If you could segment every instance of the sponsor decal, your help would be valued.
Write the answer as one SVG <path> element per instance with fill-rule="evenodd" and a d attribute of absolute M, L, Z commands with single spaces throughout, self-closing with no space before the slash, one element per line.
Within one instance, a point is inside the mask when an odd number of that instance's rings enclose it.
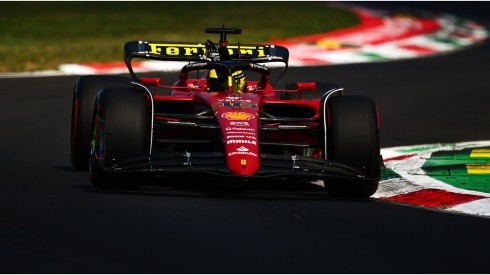
<path fill-rule="evenodd" d="M 218 98 L 216 99 L 217 103 L 214 103 L 213 106 L 215 108 L 224 106 L 225 107 L 234 107 L 251 108 L 258 109 L 257 105 L 258 104 L 249 99 L 243 99 L 240 97 L 228 97 L 230 96 L 223 98 Z"/>
<path fill-rule="evenodd" d="M 232 152 L 227 155 L 230 157 L 236 155 L 249 155 L 255 157 L 257 157 L 257 154 L 252 152 Z"/>
<path fill-rule="evenodd" d="M 195 63 L 187 64 L 186 66 L 189 68 L 197 68 L 206 67 L 207 65 L 207 63 L 203 62 L 199 63 Z"/>
<path fill-rule="evenodd" d="M 226 134 L 233 135 L 239 135 L 243 136 L 248 139 L 251 139 L 256 140 L 255 133 L 251 132 L 243 132 L 239 131 L 241 132 L 229 131 L 231 132 L 227 132 Z"/>
<path fill-rule="evenodd" d="M 154 54 L 172 56 L 191 56 L 196 55 L 205 54 L 205 46 L 200 44 L 184 44 L 162 43 L 149 43 L 150 50 L 149 53 Z M 236 54 L 245 55 L 250 55 L 256 57 L 265 57 L 265 51 L 264 46 L 240 46 L 228 45 L 228 52 L 232 55 Z"/>
<path fill-rule="evenodd" d="M 237 96 L 229 96 L 222 98 L 218 98 L 217 101 L 223 102 L 227 101 L 236 102 L 251 102 L 251 100 L 247 99 L 242 99 L 241 97 Z"/>
<path fill-rule="evenodd" d="M 148 51 L 152 54 L 156 54 L 164 56 L 190 56 L 197 55 L 205 53 L 205 45 L 181 44 L 157 43 L 149 43 L 150 51 Z"/>
<path fill-rule="evenodd" d="M 226 139 L 231 139 L 235 138 L 242 139 L 246 137 L 243 135 L 229 135 L 231 136 L 226 136 Z"/>
<path fill-rule="evenodd" d="M 226 131 L 230 134 L 232 133 L 249 134 L 254 134 L 249 132 L 254 132 L 254 130 L 253 128 L 237 127 L 225 127 Z M 232 131 L 236 131 L 237 132 L 232 132 Z"/>
<path fill-rule="evenodd" d="M 307 125 L 287 125 L 285 126 L 279 125 L 279 128 L 306 128 L 310 126 Z"/>
<path fill-rule="evenodd" d="M 249 120 L 254 118 L 254 115 L 244 112 L 226 112 L 221 115 L 221 116 L 229 120 Z"/>
<path fill-rule="evenodd" d="M 246 121 L 231 121 L 230 124 L 232 126 L 250 126 L 248 122 Z"/>
<path fill-rule="evenodd" d="M 237 147 L 236 152 L 232 152 L 228 153 L 228 157 L 230 157 L 236 155 L 249 155 L 255 157 L 257 157 L 257 154 L 250 151 L 247 147 L 243 146 L 242 146 L 238 148 Z"/>
<path fill-rule="evenodd" d="M 241 107 L 241 103 L 239 102 L 232 102 L 226 101 L 228 102 L 218 102 L 213 104 L 213 109 L 215 109 L 221 107 Z"/>
<path fill-rule="evenodd" d="M 248 140 L 242 139 L 244 140 L 229 140 L 228 139 L 227 144 L 250 144 L 255 145 L 257 144 L 256 141 L 252 140 Z"/>
<path fill-rule="evenodd" d="M 226 102 L 221 102 L 213 103 L 212 107 L 214 108 L 212 109 L 216 109 L 220 107 L 240 108 L 251 108 L 258 109 L 257 104 L 250 102 L 229 101 L 228 101 L 224 101 Z"/>
<path fill-rule="evenodd" d="M 196 125 L 195 123 L 191 122 L 175 121 L 166 121 L 167 124 L 185 125 Z"/>
<path fill-rule="evenodd" d="M 265 53 L 264 46 L 242 46 L 238 47 L 238 45 L 229 45 L 228 48 L 230 55 L 236 54 L 239 52 L 240 55 L 250 55 L 258 57 L 266 57 Z M 240 49 L 238 52 L 238 48 Z"/>
<path fill-rule="evenodd" d="M 250 150 L 244 146 L 242 146 L 236 149 L 236 150 L 240 152 L 247 152 Z"/>
<path fill-rule="evenodd" d="M 199 83 L 191 83 L 186 86 L 192 89 L 193 88 L 202 88 L 202 85 Z"/>
<path fill-rule="evenodd" d="M 228 135 L 230 136 L 226 136 L 227 141 L 229 139 L 243 139 L 256 140 L 256 137 L 255 136 L 245 135 Z"/>
<path fill-rule="evenodd" d="M 268 70 L 268 68 L 266 66 L 258 64 L 252 63 L 251 65 L 250 63 L 250 68 L 257 68 L 261 70 Z"/>

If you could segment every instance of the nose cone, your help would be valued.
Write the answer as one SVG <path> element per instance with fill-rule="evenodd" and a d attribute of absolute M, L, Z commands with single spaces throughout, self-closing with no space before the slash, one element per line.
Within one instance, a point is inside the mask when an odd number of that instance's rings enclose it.
<path fill-rule="evenodd" d="M 222 136 L 227 167 L 232 174 L 240 176 L 253 176 L 258 170 L 260 165 L 259 160 L 258 129 L 259 124 L 258 111 L 260 103 L 260 96 L 253 94 L 243 94 L 216 98 L 212 105 L 215 112 L 216 118 L 220 126 Z"/>
<path fill-rule="evenodd" d="M 259 149 L 257 135 L 258 137 L 258 121 L 256 111 L 257 110 L 249 108 L 248 112 L 245 108 L 241 108 L 240 111 L 226 111 L 220 114 L 219 114 L 225 150 L 227 166 L 231 173 L 238 175 L 245 175 L 249 176 L 255 174 L 259 167 Z"/>
<path fill-rule="evenodd" d="M 231 140 L 225 141 L 226 143 L 231 142 L 226 148 L 227 166 L 231 173 L 238 175 L 248 176 L 253 175 L 258 171 L 259 165 L 258 146 L 255 140 L 235 140 Z"/>

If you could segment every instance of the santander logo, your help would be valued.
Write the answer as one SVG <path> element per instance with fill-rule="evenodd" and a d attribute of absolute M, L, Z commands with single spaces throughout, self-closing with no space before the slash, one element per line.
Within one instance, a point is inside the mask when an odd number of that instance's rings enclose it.
<path fill-rule="evenodd" d="M 236 150 L 240 152 L 248 152 L 249 150 L 249 149 L 243 146 L 240 147 L 236 149 Z"/>

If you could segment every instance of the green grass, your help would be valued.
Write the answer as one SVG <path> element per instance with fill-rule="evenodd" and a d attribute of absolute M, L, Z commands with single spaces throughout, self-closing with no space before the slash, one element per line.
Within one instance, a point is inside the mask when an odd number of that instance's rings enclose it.
<path fill-rule="evenodd" d="M 204 33 L 204 27 L 236 27 L 242 29 L 242 35 L 231 35 L 227 37 L 230 43 L 250 43 L 267 42 L 274 38 L 284 38 L 319 33 L 347 27 L 358 23 L 357 16 L 347 11 L 326 6 L 325 2 L 294 1 L 238 2 L 218 2 L 196 1 L 187 2 L 149 1 L 130 2 L 124 1 L 92 1 L 12 2 L 0 2 L 0 72 L 12 72 L 57 69 L 60 64 L 75 63 L 122 61 L 124 43 L 131 40 L 149 40 L 203 42 L 208 38 L 217 39 L 216 35 Z"/>

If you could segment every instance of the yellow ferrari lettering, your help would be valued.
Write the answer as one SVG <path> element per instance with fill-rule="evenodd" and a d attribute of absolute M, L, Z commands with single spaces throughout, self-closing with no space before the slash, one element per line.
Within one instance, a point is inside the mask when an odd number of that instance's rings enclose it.
<path fill-rule="evenodd" d="M 253 53 L 253 51 L 251 50 L 240 50 L 240 54 L 247 54 L 252 55 Z"/>
<path fill-rule="evenodd" d="M 150 53 L 153 54 L 160 54 L 161 50 L 161 45 L 163 44 L 150 44 L 152 43 L 149 44 L 150 48 Z"/>
<path fill-rule="evenodd" d="M 192 55 L 194 53 L 198 53 L 198 49 L 196 48 L 184 48 L 185 52 L 184 55 Z"/>
<path fill-rule="evenodd" d="M 239 46 L 241 47 L 235 46 L 228 46 L 228 52 L 232 55 L 236 53 L 238 53 L 238 49 L 240 49 L 239 52 L 242 55 L 254 55 L 257 57 L 264 57 L 265 55 L 265 51 L 263 46 Z"/>
<path fill-rule="evenodd" d="M 196 44 L 182 44 L 160 43 L 149 43 L 150 50 L 149 51 L 150 54 L 160 55 L 177 56 L 191 56 L 199 54 L 204 54 L 206 50 L 204 45 Z M 238 54 L 243 55 L 251 55 L 255 57 L 265 57 L 265 50 L 264 46 L 243 46 L 231 45 L 227 47 L 230 55 Z"/>
<path fill-rule="evenodd" d="M 153 43 L 149 43 L 150 50 L 150 54 L 164 55 L 177 56 L 192 56 L 199 53 L 199 52 L 204 53 L 204 46 L 200 45 L 182 44 L 173 44 Z"/>
<path fill-rule="evenodd" d="M 179 48 L 175 47 L 167 47 L 166 50 L 166 55 L 179 55 Z"/>
<path fill-rule="evenodd" d="M 265 56 L 265 52 L 263 47 L 258 47 L 260 48 L 257 48 L 258 57 L 263 57 Z"/>

